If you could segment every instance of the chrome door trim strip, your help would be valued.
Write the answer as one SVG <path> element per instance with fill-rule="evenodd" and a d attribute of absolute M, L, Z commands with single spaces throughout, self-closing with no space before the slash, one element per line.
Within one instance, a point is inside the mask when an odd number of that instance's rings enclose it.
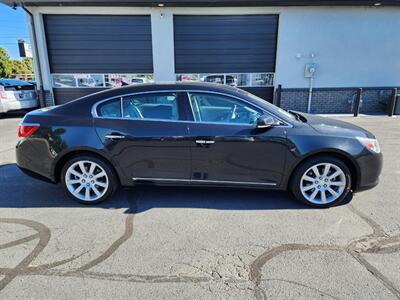
<path fill-rule="evenodd" d="M 274 183 L 269 183 L 253 182 L 233 181 L 229 181 L 211 180 L 207 180 L 187 179 L 178 179 L 170 178 L 172 179 L 164 178 L 149 178 L 137 177 L 133 177 L 132 180 L 134 181 L 138 181 L 142 180 L 147 181 L 174 182 L 178 182 L 199 183 L 214 183 L 219 184 L 217 183 L 224 184 L 235 184 L 248 185 L 269 186 L 275 186 L 278 184 Z"/>
<path fill-rule="evenodd" d="M 213 144 L 216 142 L 213 140 L 196 140 L 195 142 L 198 144 Z"/>
<path fill-rule="evenodd" d="M 115 135 L 109 134 L 111 135 L 105 135 L 105 138 L 110 139 L 125 139 L 125 136 L 121 135 Z"/>

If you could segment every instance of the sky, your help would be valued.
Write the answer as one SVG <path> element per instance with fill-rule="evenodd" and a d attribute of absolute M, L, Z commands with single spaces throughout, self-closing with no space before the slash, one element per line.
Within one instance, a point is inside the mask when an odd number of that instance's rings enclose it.
<path fill-rule="evenodd" d="M 0 47 L 5 48 L 13 59 L 20 59 L 18 50 L 17 39 L 23 39 L 27 42 L 30 43 L 27 21 L 25 12 L 20 8 L 16 10 L 11 9 L 10 7 L 0 3 Z"/>

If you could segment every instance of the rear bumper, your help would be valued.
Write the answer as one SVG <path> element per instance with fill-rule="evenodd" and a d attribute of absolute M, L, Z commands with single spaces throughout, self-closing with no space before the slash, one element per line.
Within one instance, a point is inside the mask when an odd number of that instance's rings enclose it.
<path fill-rule="evenodd" d="M 42 156 L 39 150 L 38 152 L 40 144 L 36 143 L 28 139 L 29 140 L 21 140 L 17 143 L 16 150 L 16 162 L 18 167 L 26 174 L 30 176 L 47 182 L 51 182 L 56 183 L 50 167 L 48 163 L 43 159 L 41 160 L 37 158 Z"/>
<path fill-rule="evenodd" d="M 5 100 L 1 101 L 0 106 L 0 112 L 5 113 L 9 111 L 10 111 L 35 108 L 39 106 L 38 100 L 36 99 L 32 99 L 28 100 L 19 101 L 15 100 L 11 101 L 9 100 Z"/>
<path fill-rule="evenodd" d="M 359 168 L 359 178 L 357 186 L 355 192 L 367 190 L 372 188 L 379 184 L 379 177 L 381 173 L 383 165 L 383 157 L 382 153 L 376 154 L 369 153 L 369 154 L 359 157 L 357 161 Z"/>
<path fill-rule="evenodd" d="M 44 176 L 28 169 L 26 169 L 22 167 L 19 165 L 17 165 L 20 170 L 27 175 L 33 178 L 46 182 L 55 184 L 55 182 L 51 180 L 51 179 Z"/>

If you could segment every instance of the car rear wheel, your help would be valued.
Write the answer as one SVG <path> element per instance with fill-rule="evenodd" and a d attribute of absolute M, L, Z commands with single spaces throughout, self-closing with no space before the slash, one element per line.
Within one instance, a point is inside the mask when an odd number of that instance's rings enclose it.
<path fill-rule="evenodd" d="M 102 202 L 113 195 L 117 187 L 117 179 L 113 170 L 109 165 L 109 164 L 94 156 L 88 155 L 81 155 L 73 158 L 64 165 L 61 175 L 61 180 L 67 194 L 74 200 L 80 203 L 87 204 L 94 204 Z"/>
<path fill-rule="evenodd" d="M 324 156 L 316 157 L 306 161 L 295 171 L 291 186 L 291 189 L 296 198 L 308 205 L 315 207 L 330 207 L 343 201 L 350 192 L 351 186 L 351 172 L 344 162 L 334 157 Z"/>

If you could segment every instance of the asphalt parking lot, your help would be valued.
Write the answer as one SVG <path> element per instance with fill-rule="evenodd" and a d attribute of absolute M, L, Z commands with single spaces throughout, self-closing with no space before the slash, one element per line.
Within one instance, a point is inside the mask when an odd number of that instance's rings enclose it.
<path fill-rule="evenodd" d="M 33 299 L 111 299 L 169 299 L 174 298 L 197 299 L 255 299 L 320 298 L 351 299 L 400 299 L 400 119 L 381 116 L 353 118 L 340 117 L 372 131 L 377 136 L 384 154 L 384 166 L 381 182 L 375 189 L 354 195 L 350 203 L 332 208 L 319 210 L 311 209 L 300 204 L 288 193 L 221 189 L 156 188 L 150 187 L 120 191 L 111 201 L 95 206 L 85 206 L 74 203 L 65 196 L 60 186 L 39 182 L 21 173 L 15 165 L 14 148 L 20 115 L 0 119 L 0 299 L 28 298 Z"/>

